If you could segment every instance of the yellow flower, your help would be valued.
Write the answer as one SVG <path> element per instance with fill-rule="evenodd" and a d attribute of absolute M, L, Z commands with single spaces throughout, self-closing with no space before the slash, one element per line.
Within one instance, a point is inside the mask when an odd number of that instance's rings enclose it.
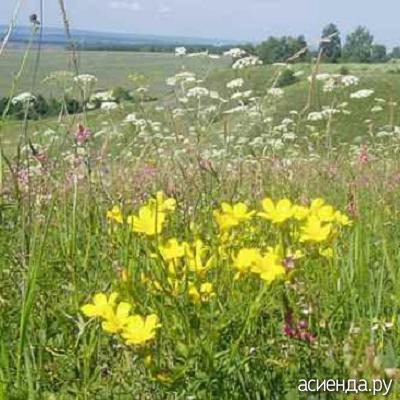
<path fill-rule="evenodd" d="M 160 191 L 156 193 L 155 199 L 150 199 L 149 202 L 149 206 L 150 206 L 158 212 L 171 212 L 175 211 L 176 207 L 176 200 L 172 198 L 165 198 L 165 196 L 163 192 Z"/>
<path fill-rule="evenodd" d="M 258 258 L 255 263 L 251 270 L 253 272 L 260 275 L 260 278 L 264 280 L 268 283 L 270 283 L 275 280 L 281 278 L 285 275 L 286 271 L 282 263 L 282 260 L 280 255 L 281 251 L 280 245 L 275 247 L 276 248 L 269 247 L 263 257 Z"/>
<path fill-rule="evenodd" d="M 123 330 L 127 324 L 129 320 L 129 313 L 132 307 L 130 303 L 122 302 L 118 304 L 115 312 L 113 311 L 106 316 L 106 320 L 102 324 L 103 330 L 109 333 L 117 333 Z"/>
<path fill-rule="evenodd" d="M 122 336 L 126 341 L 127 344 L 132 345 L 141 345 L 145 343 L 154 339 L 156 334 L 156 330 L 161 327 L 157 315 L 153 314 L 146 317 L 143 317 L 139 315 L 134 315 L 130 317 L 128 322 L 123 331 Z"/>
<path fill-rule="evenodd" d="M 249 211 L 247 205 L 241 202 L 231 205 L 225 202 L 221 203 L 221 208 L 224 213 L 232 216 L 232 218 L 233 218 L 239 222 L 250 220 L 255 213 L 255 211 Z"/>
<path fill-rule="evenodd" d="M 301 221 L 305 219 L 306 219 L 310 212 L 310 210 L 306 207 L 298 205 L 294 205 L 293 208 L 293 216 L 296 220 Z"/>
<path fill-rule="evenodd" d="M 221 205 L 221 211 L 214 211 L 214 217 L 216 221 L 219 226 L 220 231 L 225 231 L 233 227 L 237 226 L 241 223 L 250 220 L 255 213 L 255 211 L 249 211 L 247 205 L 241 202 L 233 205 L 223 202 Z"/>
<path fill-rule="evenodd" d="M 291 201 L 288 199 L 283 199 L 278 201 L 276 205 L 274 203 L 271 198 L 266 198 L 262 201 L 262 205 L 264 212 L 257 213 L 259 216 L 268 220 L 275 224 L 280 224 L 293 217 L 294 211 Z"/>
<path fill-rule="evenodd" d="M 199 291 L 193 282 L 189 282 L 188 289 L 188 293 L 191 299 L 194 303 L 198 304 L 202 302 L 208 302 L 211 298 L 215 296 L 215 294 L 212 283 L 207 282 L 200 285 L 200 289 Z"/>
<path fill-rule="evenodd" d="M 196 303 L 200 303 L 201 299 L 201 296 L 197 288 L 194 283 L 190 282 L 189 283 L 188 288 L 188 292 L 189 296 L 195 304 Z"/>
<path fill-rule="evenodd" d="M 119 206 L 118 205 L 114 205 L 111 210 L 107 211 L 107 212 L 106 216 L 108 220 L 116 222 L 120 224 L 124 223 L 123 222 L 123 218 L 121 210 Z"/>
<path fill-rule="evenodd" d="M 354 222 L 350 220 L 348 216 L 344 214 L 339 211 L 336 211 L 334 215 L 334 218 L 337 223 L 343 226 L 351 226 L 353 223 Z"/>
<path fill-rule="evenodd" d="M 191 247 L 188 243 L 185 243 L 185 248 L 188 266 L 190 271 L 193 271 L 199 274 L 203 273 L 212 267 L 214 260 L 213 256 L 206 258 L 208 250 L 209 250 L 200 239 L 197 239 Z"/>
<path fill-rule="evenodd" d="M 161 233 L 165 219 L 165 213 L 160 212 L 156 212 L 152 207 L 148 206 L 142 206 L 139 210 L 139 216 L 129 216 L 127 219 L 128 224 L 132 226 L 132 231 L 139 233 L 143 233 L 149 236 L 153 236 L 157 234 Z"/>
<path fill-rule="evenodd" d="M 171 377 L 167 376 L 169 375 L 165 373 L 158 373 L 155 378 L 161 383 L 164 384 L 168 384 L 172 382 L 172 381 Z"/>
<path fill-rule="evenodd" d="M 334 254 L 333 249 L 330 247 L 326 248 L 320 248 L 319 250 L 319 254 L 323 257 L 330 259 L 333 258 Z"/>
<path fill-rule="evenodd" d="M 313 200 L 310 206 L 310 212 L 314 214 L 317 214 L 318 210 L 325 205 L 325 200 L 321 198 L 318 198 Z"/>
<path fill-rule="evenodd" d="M 216 209 L 213 213 L 214 218 L 218 225 L 220 231 L 223 232 L 228 230 L 238 225 L 238 224 L 237 220 L 233 218 L 231 214 L 226 214 L 217 210 Z"/>
<path fill-rule="evenodd" d="M 332 222 L 335 218 L 335 212 L 334 208 L 330 205 L 326 204 L 324 200 L 321 198 L 317 198 L 312 201 L 310 208 L 310 214 L 314 215 L 315 216 L 322 222 Z"/>
<path fill-rule="evenodd" d="M 169 287 L 168 287 L 170 295 L 175 297 L 179 296 L 182 292 L 182 288 L 183 288 L 185 281 L 185 277 L 176 279 L 175 276 L 170 276 L 167 280 Z"/>
<path fill-rule="evenodd" d="M 242 248 L 234 258 L 233 256 L 233 264 L 234 268 L 238 271 L 233 279 L 237 280 L 246 273 L 250 271 L 251 268 L 261 256 L 260 251 L 255 248 Z"/>
<path fill-rule="evenodd" d="M 200 285 L 200 292 L 202 301 L 208 301 L 210 298 L 215 296 L 215 294 L 212 283 L 207 282 Z"/>
<path fill-rule="evenodd" d="M 322 242 L 328 239 L 330 234 L 332 230 L 332 226 L 330 223 L 323 225 L 322 221 L 318 219 L 315 215 L 308 216 L 308 218 L 304 226 L 301 227 L 300 238 L 300 242 Z"/>
<path fill-rule="evenodd" d="M 81 310 L 84 315 L 88 317 L 97 317 L 106 318 L 113 312 L 118 294 L 114 292 L 110 294 L 109 299 L 104 293 L 99 293 L 94 295 L 92 304 L 87 304 L 81 307 Z"/>
<path fill-rule="evenodd" d="M 122 282 L 128 282 L 130 278 L 130 274 L 128 269 L 126 268 L 122 268 L 122 270 L 120 272 L 120 278 Z"/>
<path fill-rule="evenodd" d="M 165 245 L 160 245 L 159 248 L 160 253 L 162 257 L 165 261 L 169 261 L 184 257 L 185 253 L 185 243 L 179 244 L 179 243 L 176 238 L 171 238 L 173 239 L 169 239 Z"/>

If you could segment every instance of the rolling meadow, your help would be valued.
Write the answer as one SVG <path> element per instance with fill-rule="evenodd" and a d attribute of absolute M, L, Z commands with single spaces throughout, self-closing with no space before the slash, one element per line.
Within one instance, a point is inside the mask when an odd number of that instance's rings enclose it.
<path fill-rule="evenodd" d="M 269 399 L 372 399 L 373 393 L 301 393 L 298 380 L 392 380 L 391 390 L 384 398 L 400 398 L 400 244 L 400 64 L 324 64 L 315 59 L 308 63 L 262 65 L 259 59 L 235 48 L 222 55 L 188 53 L 178 47 L 176 54 L 91 52 L 76 52 L 75 59 L 79 72 L 74 72 L 74 55 L 66 51 L 45 49 L 36 72 L 35 55 L 29 55 L 21 71 L 22 50 L 7 50 L 0 58 L 0 94 L 25 117 L 17 120 L 3 112 L 0 129 L 0 400 L 138 399 L 142 400 Z M 60 109 L 54 116 L 29 118 L 40 94 L 57 100 Z M 67 98 L 74 97 L 82 109 L 76 113 L 68 113 Z"/>

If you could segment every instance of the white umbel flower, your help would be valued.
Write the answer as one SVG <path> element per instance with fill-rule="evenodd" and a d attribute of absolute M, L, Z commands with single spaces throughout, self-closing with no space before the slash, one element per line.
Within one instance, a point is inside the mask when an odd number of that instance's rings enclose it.
<path fill-rule="evenodd" d="M 29 92 L 24 92 L 14 97 L 11 102 L 12 102 L 13 105 L 20 104 L 26 104 L 33 103 L 35 100 L 36 102 L 36 97 L 32 94 Z"/>
<path fill-rule="evenodd" d="M 351 94 L 350 93 L 350 98 L 355 99 L 362 99 L 367 98 L 373 95 L 374 94 L 374 90 L 370 89 L 364 89 L 360 90 Z"/>
<path fill-rule="evenodd" d="M 230 89 L 234 89 L 242 87 L 244 83 L 244 80 L 241 78 L 236 78 L 227 83 L 226 87 Z"/>

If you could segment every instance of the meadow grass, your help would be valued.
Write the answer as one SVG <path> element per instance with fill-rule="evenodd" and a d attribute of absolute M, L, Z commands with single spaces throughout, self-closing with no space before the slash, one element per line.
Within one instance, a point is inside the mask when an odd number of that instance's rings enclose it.
<path fill-rule="evenodd" d="M 144 74 L 148 80 L 153 94 L 157 96 L 165 93 L 166 88 L 164 82 L 166 77 L 173 75 L 182 68 L 182 61 L 170 53 L 144 53 L 101 51 L 81 51 L 77 53 L 78 65 L 80 70 L 94 75 L 99 79 L 98 88 L 109 89 L 120 86 L 127 87 L 132 83 L 129 79 L 129 74 Z M 72 57 L 70 53 L 59 49 L 46 49 L 42 51 L 38 76 L 39 83 L 51 73 L 58 71 L 72 70 Z M 8 50 L 3 54 L 0 66 L 0 97 L 7 96 L 10 90 L 13 76 L 19 68 L 23 55 L 22 50 Z M 185 60 L 184 65 L 190 70 L 202 74 L 206 73 L 211 64 L 212 68 L 227 66 L 226 62 L 215 60 L 208 63 L 195 58 Z M 30 56 L 18 87 L 19 91 L 31 91 L 32 79 L 36 62 L 35 57 Z M 38 94 L 60 96 L 63 92 L 48 85 L 38 84 L 37 88 Z"/>
<path fill-rule="evenodd" d="M 393 67 L 349 65 L 349 70 L 360 80 L 347 85 L 336 73 L 340 66 L 316 66 L 330 75 L 309 81 L 315 66 L 297 65 L 291 68 L 304 71 L 298 82 L 279 91 L 269 91 L 285 66 L 270 66 L 208 72 L 208 67 L 182 75 L 177 63 L 199 67 L 200 59 L 164 57 L 161 65 L 143 68 L 156 79 L 166 96 L 153 103 L 120 103 L 114 107 L 45 121 L 5 122 L 2 128 L 2 155 L 0 169 L 0 399 L 310 399 L 372 398 L 372 393 L 299 393 L 299 379 L 395 379 L 388 398 L 398 399 L 399 359 L 399 183 L 399 134 L 396 90 L 400 77 L 386 70 Z M 99 87 L 109 87 L 124 82 L 130 67 L 123 71 L 98 67 L 81 71 L 100 74 Z M 170 60 L 174 81 L 167 87 L 164 82 L 170 71 L 163 61 Z M 351 96 L 367 88 L 376 92 Z M 110 299 L 111 293 L 119 293 L 115 305 Z M 334 90 L 323 90 L 332 79 Z M 149 316 L 147 328 L 139 323 Z"/>

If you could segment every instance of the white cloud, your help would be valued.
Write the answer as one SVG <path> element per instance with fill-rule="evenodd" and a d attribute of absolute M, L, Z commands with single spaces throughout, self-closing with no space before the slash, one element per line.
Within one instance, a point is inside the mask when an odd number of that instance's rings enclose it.
<path fill-rule="evenodd" d="M 137 11 L 141 10 L 141 5 L 140 3 L 136 1 L 122 0 L 113 0 L 108 3 L 109 7 L 113 9 L 124 10 Z"/>

